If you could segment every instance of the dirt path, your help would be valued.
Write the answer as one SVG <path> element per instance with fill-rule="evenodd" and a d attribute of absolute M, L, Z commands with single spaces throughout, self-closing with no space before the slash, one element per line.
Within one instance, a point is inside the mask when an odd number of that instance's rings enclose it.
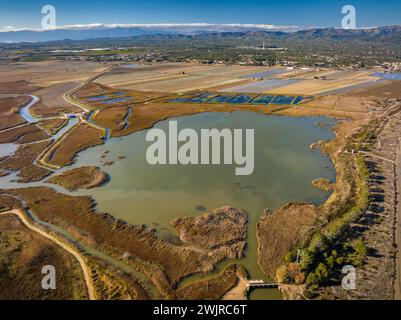
<path fill-rule="evenodd" d="M 77 87 L 68 92 L 63 95 L 63 99 L 69 103 L 80 108 L 84 111 L 89 113 L 90 112 L 90 108 L 88 108 L 84 105 L 78 101 L 71 96 L 83 88 L 90 83 L 94 81 L 102 76 L 107 73 L 111 71 L 119 65 L 117 64 L 112 66 L 90 78 L 86 80 L 81 84 Z"/>
<path fill-rule="evenodd" d="M 222 298 L 222 300 L 246 300 L 245 292 L 246 292 L 248 281 L 240 275 L 239 278 L 238 282 L 235 287 L 234 287 L 227 292 L 226 292 Z"/>
<path fill-rule="evenodd" d="M 398 149 L 395 168 L 396 174 L 396 193 L 397 193 L 396 197 L 395 218 L 395 239 L 397 247 L 396 258 L 396 272 L 394 286 L 394 300 L 401 300 L 401 254 L 400 250 L 401 246 L 401 189 L 401 137 L 399 137 Z"/>
<path fill-rule="evenodd" d="M 377 158 L 382 160 L 385 161 L 389 162 L 393 164 L 395 164 L 395 161 L 386 158 L 375 154 L 373 153 L 361 151 L 358 152 L 366 156 L 368 156 L 373 158 Z"/>
<path fill-rule="evenodd" d="M 61 167 L 53 165 L 45 161 L 47 155 L 53 151 L 53 149 L 66 139 L 71 131 L 80 124 L 84 123 L 89 125 L 103 132 L 103 136 L 107 139 L 107 131 L 106 129 L 91 123 L 82 117 L 78 117 L 79 122 L 64 133 L 55 143 L 51 145 L 47 148 L 39 155 L 35 161 L 35 164 L 44 168 L 53 170 L 57 170 L 61 169 Z M 113 66 L 98 74 L 91 78 L 84 81 L 77 87 L 64 94 L 63 98 L 66 102 L 71 104 L 80 108 L 85 112 L 90 113 L 90 110 L 86 106 L 72 98 L 73 94 L 80 90 L 88 84 L 105 74 L 117 67 L 119 65 L 113 65 Z"/>
<path fill-rule="evenodd" d="M 96 296 L 94 287 L 92 281 L 91 274 L 89 269 L 80 253 L 71 247 L 67 245 L 63 242 L 39 228 L 31 224 L 27 219 L 24 214 L 21 210 L 14 209 L 10 211 L 0 213 L 0 215 L 4 215 L 13 214 L 17 216 L 25 226 L 31 230 L 36 232 L 55 243 L 70 253 L 76 258 L 80 265 L 83 271 L 88 293 L 90 300 L 96 300 Z"/>
<path fill-rule="evenodd" d="M 401 258 L 399 250 L 401 247 L 400 230 L 401 212 L 399 191 L 401 187 L 400 183 L 401 171 L 400 147 L 401 135 L 401 103 L 393 103 L 382 113 L 377 115 L 377 125 L 374 129 L 373 134 L 376 138 L 368 152 L 361 152 L 370 171 L 369 182 L 369 205 L 366 211 L 355 222 L 350 225 L 355 236 L 362 239 L 369 250 L 364 264 L 356 269 L 356 290 L 343 290 L 340 285 L 330 287 L 330 293 L 337 299 L 390 300 L 400 296 L 400 286 Z"/>

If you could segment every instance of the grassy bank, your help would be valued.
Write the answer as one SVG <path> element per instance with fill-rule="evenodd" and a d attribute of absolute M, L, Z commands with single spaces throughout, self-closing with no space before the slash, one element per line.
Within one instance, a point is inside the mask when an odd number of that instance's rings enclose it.
<path fill-rule="evenodd" d="M 306 284 L 311 297 L 319 287 L 339 283 L 342 276 L 342 269 L 344 265 L 360 266 L 364 263 L 368 250 L 359 232 L 354 232 L 352 224 L 357 221 L 367 209 L 369 204 L 369 180 L 370 172 L 364 158 L 359 152 L 368 150 L 375 137 L 373 133 L 377 125 L 377 121 L 372 121 L 367 125 L 363 126 L 359 131 L 345 140 L 345 145 L 339 153 L 330 153 L 337 169 L 340 169 L 334 193 L 324 205 L 318 208 L 318 212 L 316 222 L 310 230 L 310 240 L 301 245 L 295 244 L 285 256 L 285 263 L 277 271 L 276 276 L 279 281 L 285 283 Z M 323 150 L 336 150 L 326 145 Z M 341 141 L 336 141 L 337 147 L 341 147 Z M 345 190 L 346 198 L 340 194 Z"/>

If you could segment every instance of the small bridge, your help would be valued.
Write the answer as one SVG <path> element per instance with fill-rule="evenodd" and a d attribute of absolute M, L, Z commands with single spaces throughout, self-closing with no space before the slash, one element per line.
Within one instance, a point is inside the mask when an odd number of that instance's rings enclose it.
<path fill-rule="evenodd" d="M 249 290 L 253 288 L 278 288 L 279 286 L 279 284 L 274 282 L 266 282 L 263 280 L 249 280 L 247 283 L 247 290 Z"/>

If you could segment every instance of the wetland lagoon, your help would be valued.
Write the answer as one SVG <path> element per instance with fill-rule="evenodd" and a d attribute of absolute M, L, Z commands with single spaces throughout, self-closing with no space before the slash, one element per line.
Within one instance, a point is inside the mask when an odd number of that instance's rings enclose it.
<path fill-rule="evenodd" d="M 313 150 L 309 147 L 317 141 L 334 139 L 334 134 L 329 130 L 335 125 L 336 120 L 323 117 L 303 117 L 299 118 L 261 115 L 256 113 L 239 111 L 231 113 L 205 113 L 174 118 L 157 123 L 155 127 L 168 131 L 169 121 L 177 120 L 179 129 L 188 128 L 194 129 L 199 133 L 201 129 L 255 129 L 255 167 L 252 176 L 235 176 L 235 165 L 150 165 L 146 160 L 145 153 L 151 142 L 146 142 L 146 130 L 134 133 L 126 137 L 110 139 L 103 145 L 88 149 L 80 153 L 73 167 L 88 165 L 99 165 L 103 162 L 115 163 L 110 166 L 103 166 L 102 169 L 110 175 L 111 179 L 108 183 L 98 188 L 75 192 L 81 195 L 91 195 L 96 200 L 99 212 L 108 212 L 118 218 L 133 224 L 144 224 L 155 229 L 161 238 L 174 242 L 179 241 L 173 230 L 169 226 L 169 221 L 181 216 L 197 216 L 223 206 L 228 205 L 240 208 L 248 213 L 248 236 L 245 257 L 239 261 L 224 261 L 218 265 L 218 270 L 228 263 L 239 262 L 247 269 L 250 279 L 266 279 L 257 264 L 257 251 L 256 224 L 264 209 L 274 209 L 286 203 L 295 201 L 322 204 L 330 194 L 311 185 L 316 178 L 324 178 L 334 182 L 336 175 L 335 170 L 330 158 L 322 154 L 320 150 Z M 251 299 L 278 297 L 276 290 L 258 289 L 251 293 Z M 183 284 L 211 275 L 197 275 L 184 279 Z"/>
<path fill-rule="evenodd" d="M 239 208 L 248 214 L 247 246 L 242 260 L 226 260 L 218 264 L 214 273 L 218 272 L 231 263 L 238 263 L 246 268 L 251 280 L 269 280 L 261 271 L 257 261 L 258 245 L 256 235 L 256 225 L 264 209 L 275 209 L 289 202 L 307 202 L 317 204 L 323 203 L 330 194 L 313 186 L 312 181 L 319 178 L 335 181 L 336 173 L 330 158 L 318 150 L 310 148 L 311 144 L 323 140 L 331 140 L 336 136 L 330 129 L 336 124 L 336 120 L 324 117 L 293 117 L 261 115 L 253 112 L 239 111 L 231 113 L 204 113 L 173 118 L 157 123 L 154 127 L 168 132 L 169 121 L 177 121 L 178 129 L 192 128 L 199 134 L 202 129 L 254 129 L 254 170 L 252 175 L 235 175 L 237 164 L 227 165 L 150 165 L 146 159 L 146 151 L 153 142 L 146 141 L 146 134 L 150 129 L 137 132 L 125 137 L 108 139 L 105 144 L 87 149 L 78 154 L 74 165 L 62 168 L 60 172 L 87 165 L 96 165 L 109 174 L 110 179 L 106 184 L 94 189 L 69 192 L 61 187 L 43 182 L 38 182 L 23 184 L 12 182 L 16 177 L 17 172 L 0 178 L 0 182 L 3 188 L 19 188 L 31 186 L 49 186 L 60 192 L 75 195 L 90 195 L 96 200 L 98 212 L 107 212 L 118 218 L 132 224 L 144 224 L 156 230 L 160 238 L 177 244 L 180 240 L 175 232 L 169 225 L 170 221 L 180 216 L 197 216 L 227 205 Z M 279 299 L 280 295 L 277 289 L 255 289 L 250 294 L 249 299 Z M 195 274 L 180 282 L 180 286 L 210 276 L 210 274 Z M 5 155 L 14 153 L 17 147 L 12 144 L 2 144 L 0 150 Z M 75 124 L 74 120 L 68 126 Z"/>

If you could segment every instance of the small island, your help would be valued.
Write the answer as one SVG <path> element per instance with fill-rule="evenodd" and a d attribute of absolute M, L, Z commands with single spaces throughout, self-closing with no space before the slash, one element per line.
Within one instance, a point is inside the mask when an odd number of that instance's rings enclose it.
<path fill-rule="evenodd" d="M 102 185 L 107 182 L 109 178 L 108 174 L 104 172 L 99 168 L 95 166 L 86 166 L 67 171 L 63 173 L 50 178 L 47 182 L 50 183 L 59 185 L 71 191 L 77 190 L 78 188 L 89 189 L 94 188 Z"/>

